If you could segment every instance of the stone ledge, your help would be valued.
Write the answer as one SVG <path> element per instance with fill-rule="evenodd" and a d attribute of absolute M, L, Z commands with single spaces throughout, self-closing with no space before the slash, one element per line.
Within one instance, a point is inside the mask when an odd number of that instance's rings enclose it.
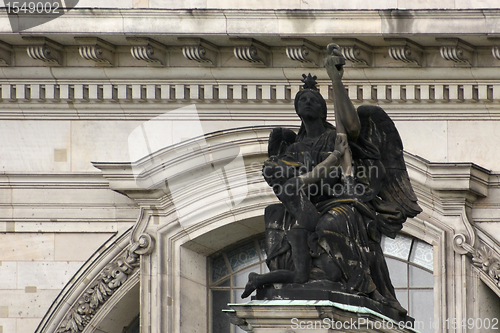
<path fill-rule="evenodd" d="M 231 322 L 249 332 L 260 333 L 288 333 L 311 332 L 311 328 L 315 332 L 326 333 L 334 331 L 351 332 L 387 332 L 418 332 L 404 323 L 399 323 L 370 309 L 360 306 L 347 305 L 325 300 L 320 301 L 306 300 L 273 300 L 269 301 L 251 301 L 247 303 L 235 304 L 228 304 L 231 310 L 222 310 L 229 315 Z"/>

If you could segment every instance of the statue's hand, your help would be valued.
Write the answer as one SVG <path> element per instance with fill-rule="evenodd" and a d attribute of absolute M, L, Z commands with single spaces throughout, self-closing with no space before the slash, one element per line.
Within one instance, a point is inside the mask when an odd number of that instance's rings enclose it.
<path fill-rule="evenodd" d="M 341 156 L 344 155 L 345 152 L 348 147 L 348 142 L 347 135 L 343 133 L 337 133 L 336 138 L 335 146 L 335 150 L 336 150 L 340 152 Z"/>
<path fill-rule="evenodd" d="M 325 68 L 326 68 L 329 76 L 332 81 L 339 80 L 342 78 L 344 70 L 343 67 L 345 64 L 345 59 L 342 55 L 340 48 L 337 44 L 332 43 L 327 46 L 327 56 L 324 61 Z"/>

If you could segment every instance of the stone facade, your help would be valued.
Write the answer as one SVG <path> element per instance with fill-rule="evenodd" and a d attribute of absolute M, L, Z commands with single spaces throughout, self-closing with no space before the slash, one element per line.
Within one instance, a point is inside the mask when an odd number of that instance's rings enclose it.
<path fill-rule="evenodd" d="M 260 176 L 259 164 L 266 157 L 268 132 L 274 125 L 298 126 L 292 103 L 303 72 L 315 74 L 333 116 L 328 77 L 321 64 L 326 44 L 337 41 L 347 60 L 344 81 L 355 106 L 363 104 L 381 105 L 395 122 L 403 140 L 410 177 L 424 212 L 406 223 L 403 231 L 434 246 L 435 270 L 435 319 L 441 321 L 436 332 L 488 332 L 483 329 L 448 329 L 444 319 L 497 318 L 500 311 L 499 290 L 500 155 L 497 151 L 500 141 L 500 10 L 496 1 L 457 1 L 425 2 L 403 1 L 251 1 L 114 1 L 81 0 L 75 8 L 59 18 L 19 33 L 13 33 L 5 11 L 0 14 L 0 88 L 0 199 L 0 332 L 63 332 L 72 319 L 92 314 L 76 332 L 120 332 L 140 311 L 142 332 L 208 332 L 209 310 L 207 303 L 207 256 L 235 242 L 263 232 L 262 209 L 275 199 Z M 191 166 L 208 167 L 196 158 L 195 148 L 209 145 L 213 151 L 201 154 L 217 166 L 217 150 L 228 159 L 226 143 L 233 143 L 240 150 L 231 158 L 236 161 L 234 189 L 243 200 L 228 199 L 228 189 L 217 182 L 219 174 L 208 175 L 201 183 L 184 187 Z M 93 310 L 77 310 L 83 296 L 99 282 L 110 283 L 118 279 L 122 284 Z M 141 265 L 132 272 L 105 280 L 106 269 L 126 257 L 127 251 L 137 253 Z M 150 139 L 153 147 L 142 147 L 137 139 Z M 150 128 L 143 137 L 132 136 L 140 129 Z M 196 318 L 186 309 L 199 308 Z M 162 126 L 146 127 L 156 119 Z"/>

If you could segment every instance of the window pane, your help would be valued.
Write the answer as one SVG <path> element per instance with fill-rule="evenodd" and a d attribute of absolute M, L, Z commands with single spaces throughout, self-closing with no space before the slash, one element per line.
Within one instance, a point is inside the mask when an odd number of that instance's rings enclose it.
<path fill-rule="evenodd" d="M 420 241 L 416 241 L 413 247 L 413 249 L 410 257 L 410 261 L 414 263 L 422 266 L 432 271 L 433 271 L 433 246 L 424 242 Z"/>
<path fill-rule="evenodd" d="M 434 284 L 434 282 L 433 273 L 431 273 L 427 271 L 417 267 L 410 265 L 409 268 L 409 283 L 410 287 L 428 287 L 432 288 Z"/>
<path fill-rule="evenodd" d="M 230 333 L 230 323 L 229 318 L 226 314 L 222 312 L 222 309 L 228 309 L 227 304 L 230 303 L 230 290 L 212 290 L 211 294 L 212 298 L 212 332 L 223 333 Z"/>
<path fill-rule="evenodd" d="M 392 283 L 395 288 L 402 287 L 407 287 L 407 263 L 394 259 L 390 258 L 386 258 L 386 260 Z"/>
<path fill-rule="evenodd" d="M 211 260 L 211 282 L 214 282 L 229 274 L 228 268 L 222 255 L 219 255 Z"/>
<path fill-rule="evenodd" d="M 406 289 L 402 289 L 404 290 L 395 290 L 397 299 L 400 303 L 402 307 L 408 310 L 408 290 Z"/>
<path fill-rule="evenodd" d="M 227 256 L 232 270 L 235 271 L 249 265 L 250 264 L 258 262 L 260 260 L 254 243 L 252 242 L 237 248 L 227 253 Z"/>
<path fill-rule="evenodd" d="M 431 329 L 431 324 L 434 319 L 434 307 L 433 290 L 410 290 L 410 304 L 409 315 L 414 318 L 416 322 L 418 321 L 424 324 L 423 326 L 415 327 L 422 333 L 433 333 L 433 329 Z"/>
<path fill-rule="evenodd" d="M 213 285 L 215 288 L 215 286 L 218 287 L 230 287 L 230 283 L 231 279 L 229 278 L 228 278 L 224 280 L 221 280 L 221 282 L 219 282 Z"/>
<path fill-rule="evenodd" d="M 412 242 L 412 238 L 407 236 L 398 234 L 394 240 L 388 237 L 383 237 L 381 242 L 381 246 L 384 254 L 396 257 L 404 260 L 408 260 Z"/>
<path fill-rule="evenodd" d="M 248 277 L 249 273 L 254 272 L 260 274 L 260 265 L 255 265 L 251 267 L 243 270 L 233 275 L 233 286 L 236 287 L 245 287 L 248 281 Z"/>

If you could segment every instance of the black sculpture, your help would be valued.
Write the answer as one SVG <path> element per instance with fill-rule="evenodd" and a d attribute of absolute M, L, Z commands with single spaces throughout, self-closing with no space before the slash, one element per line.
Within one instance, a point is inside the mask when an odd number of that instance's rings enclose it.
<path fill-rule="evenodd" d="M 336 127 L 326 121 L 326 104 L 316 87 L 315 77 L 305 76 L 303 89 L 295 96 L 295 109 L 302 122 L 298 134 L 288 129 L 276 128 L 271 132 L 268 149 L 269 159 L 264 162 L 263 176 L 281 202 L 267 207 L 265 211 L 267 263 L 271 272 L 264 274 L 251 273 L 242 298 L 246 298 L 257 288 L 257 299 L 283 298 L 296 299 L 312 299 L 318 290 L 360 296 L 373 304 L 392 309 L 393 317 L 406 318 L 406 311 L 397 301 L 380 244 L 382 234 L 394 238 L 408 217 L 414 217 L 421 211 L 409 180 L 404 161 L 402 142 L 393 122 L 379 106 L 360 106 L 356 111 L 341 81 L 344 61 L 337 44 L 329 44 L 325 66 L 332 81 Z M 282 290 L 288 290 L 286 297 L 272 286 L 276 284 L 283 284 Z"/>

